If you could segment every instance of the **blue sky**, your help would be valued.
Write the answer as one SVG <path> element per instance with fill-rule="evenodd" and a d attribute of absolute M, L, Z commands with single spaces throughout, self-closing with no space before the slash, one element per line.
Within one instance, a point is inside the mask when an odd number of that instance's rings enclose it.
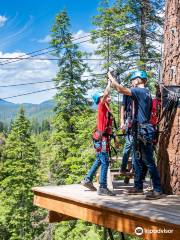
<path fill-rule="evenodd" d="M 71 19 L 71 30 L 75 37 L 82 36 L 88 33 L 93 27 L 91 23 L 92 21 L 92 16 L 96 15 L 99 2 L 99 0 L 31 0 L 27 1 L 23 0 L 1 0 L 0 17 L 0 57 L 16 57 L 23 54 L 43 48 L 48 46 L 48 41 L 51 27 L 54 21 L 56 13 L 66 8 Z M 47 80 L 51 79 L 55 76 L 57 68 L 55 62 L 47 61 L 45 62 L 24 61 L 0 66 L 0 85 L 9 84 L 14 84 Z M 0 88 L 0 98 L 38 90 L 45 88 L 52 87 L 54 84 L 45 84 L 43 85 L 37 85 L 14 88 L 5 88 L 7 89 Z M 52 92 L 43 93 L 24 97 L 20 97 L 9 100 L 16 103 L 27 102 L 38 103 L 51 98 L 55 92 L 51 91 Z M 80 46 L 86 50 L 93 50 L 94 46 L 89 43 Z M 1 62 L 5 60 L 0 60 Z"/>
<path fill-rule="evenodd" d="M 5 16 L 7 20 L 3 27 L 1 27 L 0 31 L 4 34 L 1 36 L 0 49 L 2 51 L 14 51 L 19 50 L 27 52 L 33 50 L 37 48 L 42 47 L 38 41 L 39 39 L 43 39 L 50 31 L 52 25 L 54 21 L 55 16 L 60 10 L 66 9 L 71 19 L 72 31 L 76 32 L 81 29 L 88 31 L 93 28 L 91 24 L 92 16 L 98 12 L 96 11 L 99 1 L 97 0 L 33 0 L 28 1 L 22 0 L 5 0 L 1 2 L 0 16 Z M 2 40 L 6 40 L 10 34 L 11 35 L 20 32 L 17 36 L 13 38 L 13 41 L 5 43 L 6 42 Z"/>

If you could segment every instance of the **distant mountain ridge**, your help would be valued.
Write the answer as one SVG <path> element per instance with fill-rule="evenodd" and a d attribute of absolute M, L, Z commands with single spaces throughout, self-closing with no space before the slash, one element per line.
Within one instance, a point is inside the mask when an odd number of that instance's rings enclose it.
<path fill-rule="evenodd" d="M 26 116 L 31 119 L 36 119 L 40 122 L 53 116 L 53 110 L 55 106 L 55 102 L 56 101 L 52 100 L 45 101 L 39 104 L 33 104 L 29 103 L 17 104 L 2 100 L 1 98 L 0 100 L 0 121 L 6 123 L 8 123 L 16 117 L 16 115 L 21 107 L 23 107 L 26 113 Z"/>

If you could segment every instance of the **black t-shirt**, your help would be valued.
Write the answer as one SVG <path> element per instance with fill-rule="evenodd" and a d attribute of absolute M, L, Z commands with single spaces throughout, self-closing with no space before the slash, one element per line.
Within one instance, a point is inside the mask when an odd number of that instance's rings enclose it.
<path fill-rule="evenodd" d="M 125 121 L 128 117 L 132 118 L 132 100 L 131 96 L 125 95 L 123 95 L 122 107 L 123 106 L 124 106 L 125 116 L 124 115 Z"/>
<path fill-rule="evenodd" d="M 135 107 L 134 112 L 134 116 L 133 118 L 139 123 L 149 123 L 151 115 L 152 104 L 152 100 L 151 95 L 149 90 L 145 88 L 133 87 L 135 88 L 131 88 L 132 98 L 134 101 L 134 105 Z"/>

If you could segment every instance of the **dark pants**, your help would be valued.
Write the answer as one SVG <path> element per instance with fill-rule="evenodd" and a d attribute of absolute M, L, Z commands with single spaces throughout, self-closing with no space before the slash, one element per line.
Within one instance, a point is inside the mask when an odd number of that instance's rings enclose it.
<path fill-rule="evenodd" d="M 131 135 L 129 134 L 130 135 L 126 135 L 125 139 L 125 143 L 123 151 L 123 155 L 122 159 L 121 170 L 125 171 L 127 167 L 128 161 L 132 151 L 133 140 Z"/>
<path fill-rule="evenodd" d="M 93 165 L 89 171 L 85 179 L 92 181 L 95 174 L 99 167 L 100 166 L 101 166 L 101 170 L 99 182 L 100 183 L 100 187 L 107 188 L 107 174 L 109 163 L 109 156 L 107 152 L 97 152 L 96 156 L 96 160 L 94 161 Z"/>
<path fill-rule="evenodd" d="M 139 141 L 135 144 L 134 142 L 133 145 L 134 165 L 135 177 L 134 184 L 136 189 L 141 190 L 143 189 L 143 164 L 145 164 L 146 165 L 152 180 L 153 186 L 154 191 L 161 192 L 161 187 L 159 173 L 156 166 L 153 156 L 153 148 L 152 144 L 148 143 L 145 145 L 143 142 Z"/>

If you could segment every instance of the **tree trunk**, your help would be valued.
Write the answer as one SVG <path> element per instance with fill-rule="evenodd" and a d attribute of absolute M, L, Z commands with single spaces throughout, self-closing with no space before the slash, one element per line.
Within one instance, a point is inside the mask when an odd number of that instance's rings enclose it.
<path fill-rule="evenodd" d="M 180 194 L 180 107 L 178 107 L 176 113 L 171 121 L 171 125 L 170 130 L 167 134 L 161 134 L 159 143 L 158 160 L 158 164 L 160 172 L 163 191 L 168 194 Z M 180 0 L 167 0 L 166 5 L 165 25 L 164 42 L 164 52 L 163 75 L 163 84 L 166 86 L 174 85 L 179 86 L 180 84 Z"/>
<path fill-rule="evenodd" d="M 141 5 L 140 9 L 141 15 L 140 33 L 140 59 L 141 61 L 145 61 L 146 55 L 146 22 L 147 18 L 146 20 L 147 5 L 144 0 L 142 2 L 141 0 Z"/>
<path fill-rule="evenodd" d="M 144 62 L 142 69 L 146 70 L 147 68 L 146 64 L 147 60 L 147 28 L 146 30 L 147 26 L 148 19 L 151 13 L 151 4 L 149 0 L 141 0 L 140 3 L 140 36 L 140 61 Z"/>

